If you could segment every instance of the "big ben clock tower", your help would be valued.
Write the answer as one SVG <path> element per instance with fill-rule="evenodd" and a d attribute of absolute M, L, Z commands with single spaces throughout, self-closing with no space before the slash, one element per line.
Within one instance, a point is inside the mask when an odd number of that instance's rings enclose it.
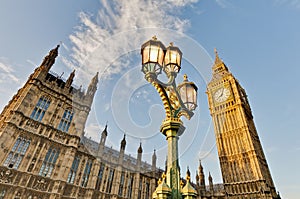
<path fill-rule="evenodd" d="M 231 199 L 252 198 L 266 198 L 271 199 L 280 198 L 276 191 L 268 166 L 256 129 L 254 124 L 253 117 L 246 93 L 237 80 L 230 72 L 215 50 L 216 57 L 215 62 L 212 68 L 213 76 L 207 87 L 208 100 L 210 112 L 213 120 L 217 147 L 224 185 L 227 197 Z"/>

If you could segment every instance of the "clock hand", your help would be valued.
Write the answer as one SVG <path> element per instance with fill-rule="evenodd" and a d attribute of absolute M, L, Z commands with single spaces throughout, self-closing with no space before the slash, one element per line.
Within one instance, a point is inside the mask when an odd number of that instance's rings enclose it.
<path fill-rule="evenodd" d="M 219 98 L 223 96 L 224 90 L 224 89 L 223 87 L 221 94 L 218 96 Z"/>

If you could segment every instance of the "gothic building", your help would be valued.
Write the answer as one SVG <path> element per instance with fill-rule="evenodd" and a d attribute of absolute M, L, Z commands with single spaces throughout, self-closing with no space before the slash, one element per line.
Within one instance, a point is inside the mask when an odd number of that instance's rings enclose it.
<path fill-rule="evenodd" d="M 8 104 L 3 110 L 0 117 L 0 199 L 105 199 L 109 198 L 122 199 L 150 199 L 164 170 L 156 168 L 156 155 L 154 150 L 151 164 L 142 161 L 143 150 L 141 145 L 137 148 L 137 158 L 125 154 L 126 142 L 126 136 L 121 141 L 119 150 L 108 148 L 105 144 L 108 134 L 108 126 L 103 130 L 99 143 L 89 139 L 84 136 L 85 123 L 89 114 L 98 83 L 98 72 L 91 80 L 86 92 L 74 85 L 75 71 L 70 74 L 67 81 L 50 70 L 58 54 L 59 45 L 44 58 L 41 65 L 31 74 L 23 87 L 16 93 Z M 196 183 L 191 183 L 197 191 L 199 199 L 247 198 L 278 198 L 275 189 L 254 125 L 250 108 L 245 91 L 217 55 L 213 70 L 213 79 L 209 84 L 207 90 L 211 114 L 213 118 L 220 161 L 224 184 L 213 184 L 213 180 L 210 174 L 206 185 L 204 170 L 200 162 L 196 177 Z"/>
<path fill-rule="evenodd" d="M 252 113 L 245 90 L 242 87 L 239 82 L 229 71 L 227 67 L 215 51 L 216 55 L 215 62 L 212 68 L 213 72 L 212 80 L 208 84 L 207 89 L 208 99 L 210 112 L 213 120 L 217 147 L 225 191 L 226 195 L 230 198 L 234 199 L 245 198 L 280 198 L 276 191 L 268 166 L 254 123 Z"/>
<path fill-rule="evenodd" d="M 98 73 L 93 77 L 86 92 L 82 92 L 81 88 L 77 88 L 72 84 L 75 74 L 74 70 L 66 81 L 50 70 L 58 54 L 59 45 L 44 58 L 41 65 L 32 73 L 23 87 L 17 93 L 3 110 L 0 116 L 0 198 L 14 199 L 52 199 L 56 198 L 73 199 L 82 198 L 86 199 L 97 198 L 141 198 L 150 199 L 156 186 L 156 182 L 161 173 L 156 167 L 156 155 L 153 153 L 152 165 L 142 162 L 142 145 L 138 147 L 136 159 L 125 154 L 126 141 L 125 135 L 121 143 L 119 152 L 105 146 L 105 142 L 107 135 L 107 126 L 102 133 L 100 143 L 95 143 L 84 137 L 84 127 L 97 89 Z"/>

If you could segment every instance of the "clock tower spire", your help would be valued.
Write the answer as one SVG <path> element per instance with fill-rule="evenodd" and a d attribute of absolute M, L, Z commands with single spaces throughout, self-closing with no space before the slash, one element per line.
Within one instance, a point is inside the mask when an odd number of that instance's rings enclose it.
<path fill-rule="evenodd" d="M 226 193 L 230 199 L 244 198 L 246 195 L 251 198 L 266 198 L 271 199 L 280 198 L 277 194 L 275 188 L 268 166 L 254 123 L 252 114 L 245 90 L 241 86 L 238 81 L 230 72 L 215 50 L 215 62 L 212 68 L 212 80 L 208 83 L 207 90 L 208 99 L 210 111 L 213 121 L 215 134 L 223 180 Z"/>

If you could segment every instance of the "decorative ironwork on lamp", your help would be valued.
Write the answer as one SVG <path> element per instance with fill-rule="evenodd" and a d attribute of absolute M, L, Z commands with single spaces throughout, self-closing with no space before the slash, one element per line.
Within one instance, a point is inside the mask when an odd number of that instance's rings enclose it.
<path fill-rule="evenodd" d="M 181 68 L 182 53 L 179 48 L 175 46 L 171 43 L 167 48 L 154 36 L 152 39 L 144 43 L 141 48 L 142 62 L 142 71 L 145 75 L 145 79 L 149 82 L 153 84 L 158 91 L 162 98 L 164 96 L 163 100 L 167 115 L 167 118 L 179 118 L 183 115 L 189 119 L 192 117 L 193 113 L 197 106 L 197 86 L 193 82 L 189 82 L 186 75 L 184 76 L 184 80 L 177 88 L 175 79 Z M 164 83 L 157 79 L 159 74 L 160 76 L 162 69 L 168 78 L 168 82 Z"/>

